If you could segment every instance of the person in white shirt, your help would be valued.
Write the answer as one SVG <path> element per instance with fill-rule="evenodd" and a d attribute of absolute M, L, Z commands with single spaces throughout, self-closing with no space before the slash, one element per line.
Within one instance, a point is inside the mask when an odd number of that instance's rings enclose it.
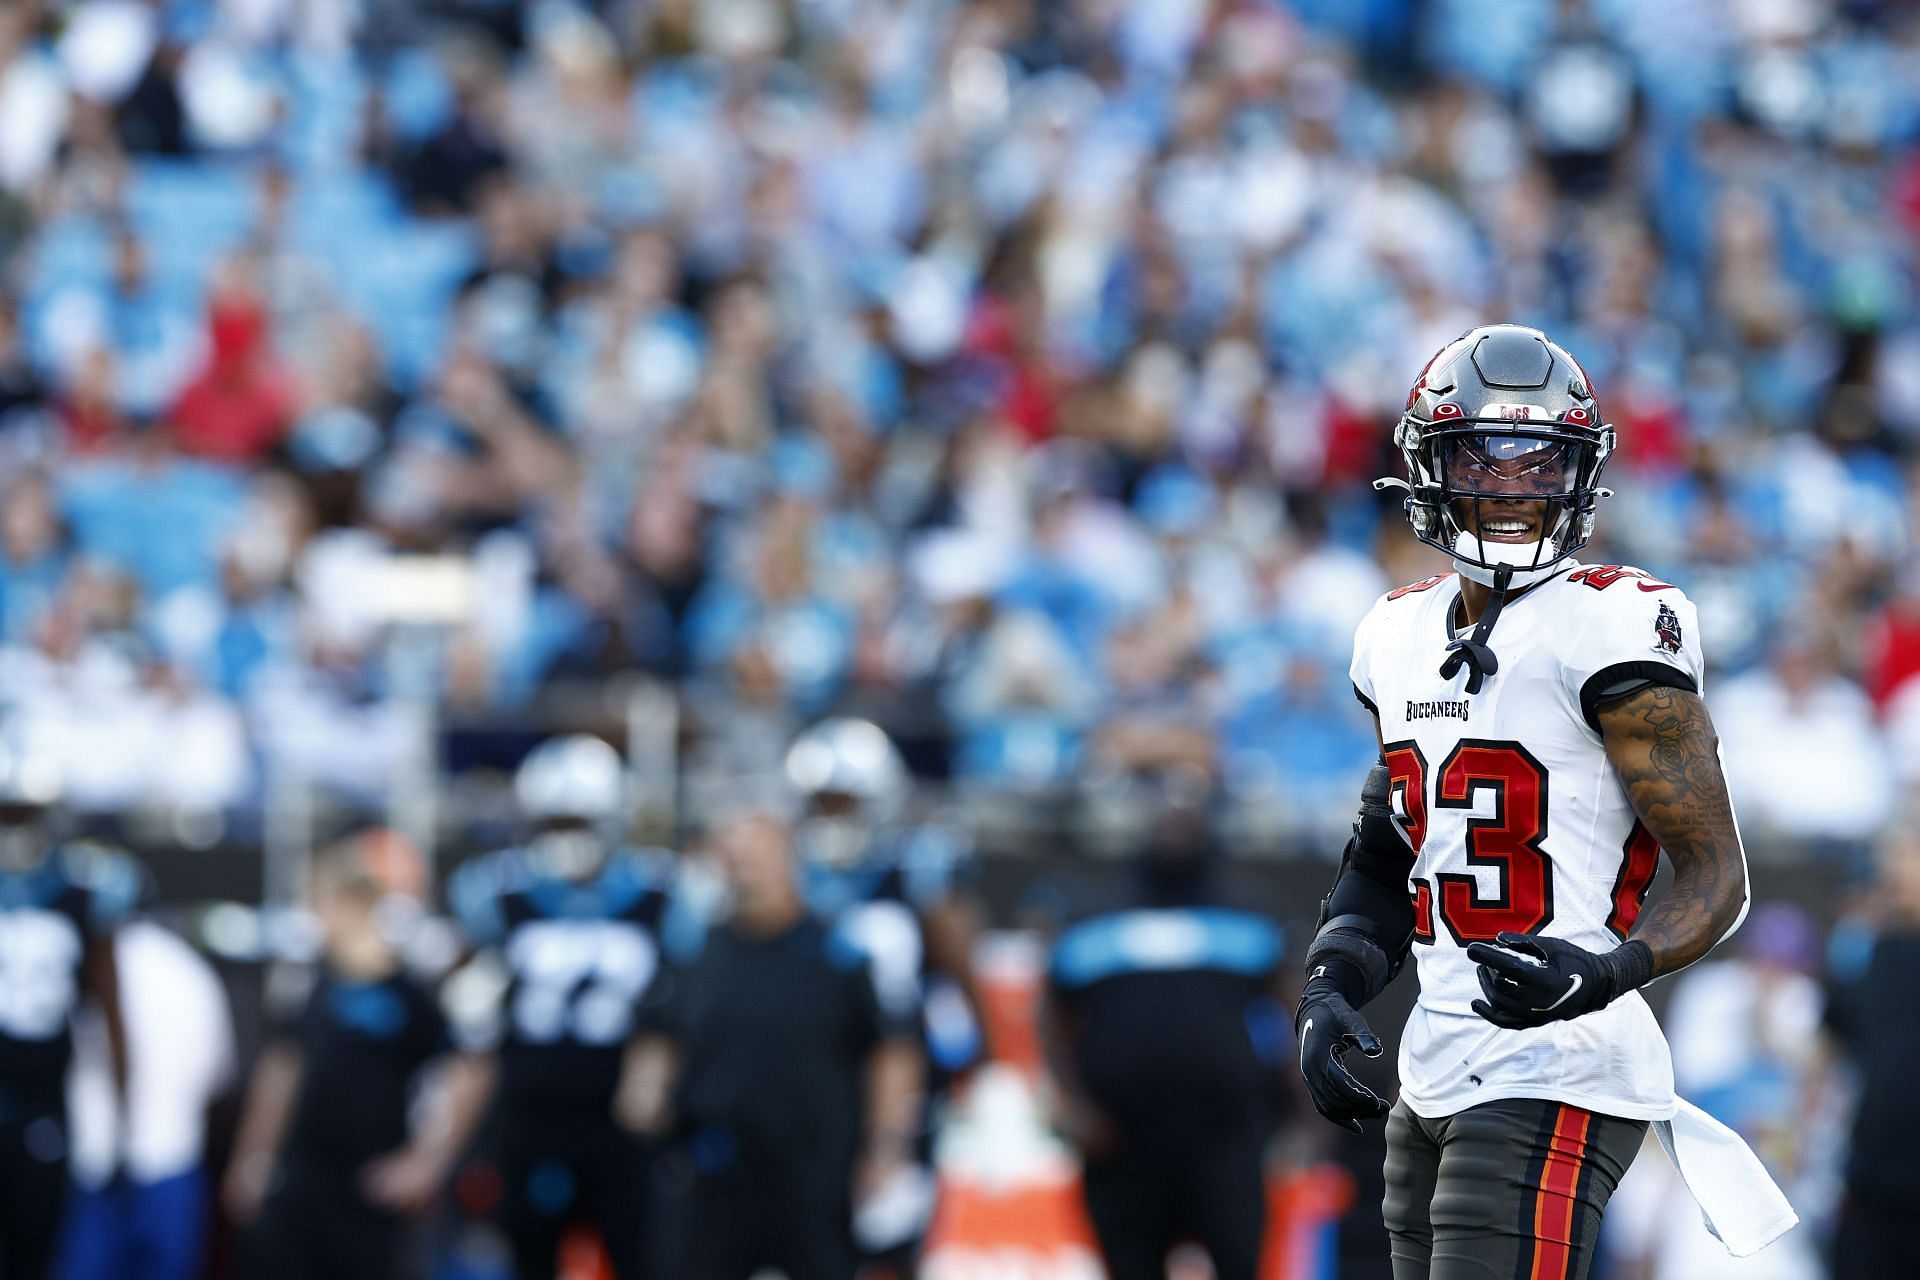
<path fill-rule="evenodd" d="M 127 1081 L 124 1107 L 113 1084 L 105 1032 L 91 1009 L 76 1025 L 76 1054 L 69 1081 L 70 1169 L 74 1181 L 56 1274 L 62 1280 L 187 1280 L 200 1274 L 211 1216 L 204 1157 L 208 1108 L 235 1079 L 234 1035 L 227 995 L 213 967 L 186 942 L 156 923 L 137 921 L 120 929 L 114 947 L 127 1039 Z"/>

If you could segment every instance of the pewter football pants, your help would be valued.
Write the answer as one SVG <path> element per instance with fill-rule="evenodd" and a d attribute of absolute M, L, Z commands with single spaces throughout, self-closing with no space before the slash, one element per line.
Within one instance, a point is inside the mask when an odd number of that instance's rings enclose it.
<path fill-rule="evenodd" d="M 1383 1215 L 1391 1240 L 1394 1280 L 1586 1280 L 1603 1209 L 1640 1148 L 1648 1123 L 1602 1115 L 1557 1102 L 1517 1098 L 1489 1103 L 1440 1119 L 1423 1119 L 1397 1101 L 1388 1118 Z"/>

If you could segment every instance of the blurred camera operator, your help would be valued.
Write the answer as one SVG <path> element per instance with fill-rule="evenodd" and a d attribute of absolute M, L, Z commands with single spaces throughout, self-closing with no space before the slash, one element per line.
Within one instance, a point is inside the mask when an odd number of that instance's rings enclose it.
<path fill-rule="evenodd" d="M 662 987 L 647 1033 L 635 1048 L 622 1098 L 623 1117 L 646 1132 L 678 1134 L 676 1166 L 687 1182 L 676 1207 L 684 1237 L 675 1280 L 746 1280 L 768 1266 L 785 1272 L 789 1280 L 850 1280 L 856 1270 L 854 1224 L 912 1163 L 922 1106 L 923 1060 L 914 1011 L 884 1000 L 872 961 L 845 920 L 830 921 L 810 912 L 801 894 L 792 831 L 783 818 L 758 810 L 732 817 L 718 828 L 715 844 L 730 901 L 724 919 L 701 939 L 696 953 Z"/>
<path fill-rule="evenodd" d="M 483 1024 L 458 1029 L 496 1089 L 490 1143 L 503 1182 L 500 1224 L 508 1236 L 519 1280 L 546 1280 L 556 1274 L 561 1240 L 568 1226 L 583 1220 L 597 1228 L 617 1280 L 646 1275 L 650 1147 L 614 1123 L 614 1096 L 636 1012 L 659 968 L 659 930 L 670 899 L 673 863 L 665 851 L 626 849 L 617 838 L 627 812 L 624 762 L 613 748 L 593 737 L 577 735 L 549 740 L 527 757 L 514 780 L 517 803 L 534 830 L 524 847 L 497 852 L 460 869 L 449 883 L 449 898 L 468 942 L 497 977 Z M 476 1093 L 454 1119 L 462 1131 L 477 1125 L 488 1094 Z"/>
<path fill-rule="evenodd" d="M 1219 1280 L 1255 1280 L 1265 1223 L 1264 1149 L 1275 1119 L 1279 1067 L 1289 1040 L 1277 977 L 1283 953 L 1280 931 L 1266 919 L 1221 905 L 1214 886 L 1215 854 L 1202 812 L 1190 804 L 1168 802 L 1135 859 L 1132 891 L 1116 906 L 1089 914 L 1064 930 L 1053 947 L 1041 1017 L 1041 1041 L 1060 1098 L 1061 1126 L 1083 1159 L 1087 1209 L 1113 1280 L 1162 1280 L 1169 1250 L 1186 1239 L 1202 1245 Z"/>
<path fill-rule="evenodd" d="M 126 1034 L 113 954 L 113 935 L 137 902 L 142 883 L 140 868 L 128 856 L 91 844 L 61 841 L 57 834 L 61 782 L 57 769 L 43 758 L 0 748 L 0 1278 L 38 1280 L 49 1272 L 68 1190 L 67 1082 L 74 1018 L 83 1000 L 92 999 L 103 1015 L 115 1098 L 124 1113 L 127 1077 Z"/>

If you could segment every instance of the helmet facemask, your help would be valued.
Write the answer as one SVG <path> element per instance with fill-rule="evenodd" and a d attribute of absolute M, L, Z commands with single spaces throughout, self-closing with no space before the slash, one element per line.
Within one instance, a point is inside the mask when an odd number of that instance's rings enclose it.
<path fill-rule="evenodd" d="M 1449 553 L 1464 575 L 1490 584 L 1499 568 L 1510 567 L 1515 585 L 1535 581 L 1588 542 L 1593 529 L 1598 477 L 1611 443 L 1599 432 L 1556 429 L 1553 424 L 1482 419 L 1458 419 L 1443 426 L 1402 423 L 1403 448 L 1411 475 L 1409 511 L 1417 536 Z"/>
<path fill-rule="evenodd" d="M 602 828 L 589 820 L 567 818 L 543 822 L 527 842 L 528 852 L 551 874 L 566 880 L 583 882 L 597 875 L 605 864 L 613 843 Z"/>
<path fill-rule="evenodd" d="M 860 797 L 847 792 L 820 792 L 808 798 L 806 812 L 796 825 L 795 838 L 796 848 L 805 863 L 843 871 L 859 863 L 871 849 L 878 825 Z"/>

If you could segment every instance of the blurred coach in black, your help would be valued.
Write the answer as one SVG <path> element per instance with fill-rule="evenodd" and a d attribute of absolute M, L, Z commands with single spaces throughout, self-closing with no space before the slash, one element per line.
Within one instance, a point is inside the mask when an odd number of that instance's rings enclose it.
<path fill-rule="evenodd" d="M 746 1280 L 765 1268 L 778 1269 L 792 1280 L 851 1280 L 856 1266 L 852 1226 L 856 1203 L 894 1180 L 912 1157 L 924 1075 L 917 1008 L 885 1008 L 878 996 L 866 957 L 834 922 L 810 915 L 799 893 L 790 828 L 783 819 L 758 810 L 727 821 L 717 832 L 716 849 L 731 901 L 725 920 L 705 932 L 696 955 L 662 976 L 646 1032 L 631 1052 L 620 1104 L 624 1120 L 643 1132 L 674 1131 L 677 1151 L 662 1171 L 665 1216 L 676 1222 L 675 1258 L 665 1273 L 689 1280 Z"/>
<path fill-rule="evenodd" d="M 1168 1251 L 1190 1239 L 1206 1250 L 1218 1280 L 1256 1280 L 1264 1225 L 1263 1151 L 1275 1118 L 1280 1062 L 1291 1040 L 1276 985 L 1282 954 L 1281 933 L 1264 918 L 1216 904 L 1211 891 L 1213 855 L 1202 814 L 1177 806 L 1161 814 L 1136 862 L 1135 885 L 1125 904 L 1087 917 L 1065 929 L 1052 947 L 1041 1040 L 1061 1096 L 1061 1127 L 1083 1156 L 1087 1208 L 1113 1280 L 1163 1280 Z"/>
<path fill-rule="evenodd" d="M 1920 1091 L 1914 1087 L 1920 1064 L 1920 968 L 1920 837 L 1910 820 L 1893 823 L 1877 852 L 1878 876 L 1866 911 L 1837 930 L 1830 966 L 1826 1027 L 1857 1075 L 1858 1096 L 1845 1170 L 1845 1191 L 1832 1245 L 1832 1280 L 1876 1280 L 1880 1277 L 1916 1274 L 1915 1212 L 1920 1203 Z"/>

